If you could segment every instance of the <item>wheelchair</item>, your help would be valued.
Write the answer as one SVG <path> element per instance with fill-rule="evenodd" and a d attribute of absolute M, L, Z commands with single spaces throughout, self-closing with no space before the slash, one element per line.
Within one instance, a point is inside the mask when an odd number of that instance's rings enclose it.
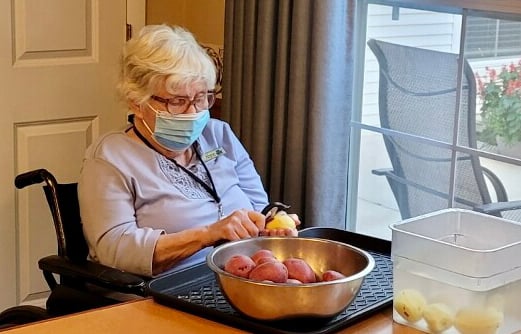
<path fill-rule="evenodd" d="M 50 294 L 46 301 L 46 308 L 27 305 L 15 306 L 7 309 L 0 313 L 0 329 L 55 317 L 109 305 L 120 303 L 121 299 L 110 297 L 110 292 L 146 297 L 147 278 L 142 277 L 88 260 L 88 247 L 82 229 L 77 192 L 77 183 L 58 183 L 54 175 L 45 169 L 37 169 L 16 176 L 15 181 L 16 188 L 21 189 L 28 186 L 43 183 L 43 190 L 52 215 L 57 241 L 57 254 L 44 257 L 37 262 L 50 289 Z"/>

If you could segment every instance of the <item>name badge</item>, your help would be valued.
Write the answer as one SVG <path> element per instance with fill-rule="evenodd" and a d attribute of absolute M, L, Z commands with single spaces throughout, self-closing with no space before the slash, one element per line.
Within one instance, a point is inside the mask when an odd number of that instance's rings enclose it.
<path fill-rule="evenodd" d="M 219 156 L 224 154 L 227 152 L 221 147 L 205 153 L 204 152 L 203 158 L 202 156 L 204 162 L 208 162 L 209 161 L 215 159 Z"/>

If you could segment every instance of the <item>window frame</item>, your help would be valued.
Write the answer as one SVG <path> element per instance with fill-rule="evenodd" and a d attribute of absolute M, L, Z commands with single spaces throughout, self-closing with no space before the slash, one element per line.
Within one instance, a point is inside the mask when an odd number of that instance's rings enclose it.
<path fill-rule="evenodd" d="M 439 142 L 433 139 L 409 134 L 362 123 L 363 99 L 364 84 L 353 84 L 353 91 L 352 112 L 350 126 L 348 181 L 347 193 L 346 228 L 356 232 L 358 203 L 358 192 L 360 165 L 361 130 L 370 131 L 384 135 L 400 137 L 425 142 L 431 145 L 452 150 L 451 172 L 448 207 L 453 207 L 454 203 L 456 164 L 456 157 L 458 153 L 476 153 L 481 157 L 521 166 L 521 160 L 503 156 L 486 151 L 458 145 L 459 113 L 459 104 L 456 109 L 453 142 L 449 143 Z M 403 0 L 399 1 L 385 0 L 361 0 L 357 6 L 355 15 L 356 27 L 354 39 L 357 47 L 355 51 L 353 80 L 357 83 L 364 83 L 365 48 L 369 5 L 385 5 L 393 8 L 393 15 L 399 15 L 399 8 L 406 8 L 452 14 L 459 14 L 462 18 L 459 54 L 464 54 L 466 31 L 467 26 L 466 22 L 467 16 L 477 16 L 511 20 L 515 17 L 519 22 L 521 15 L 521 3 L 514 4 L 501 0 L 493 1 L 471 0 Z M 463 57 L 461 57 L 458 66 L 458 100 L 460 95 L 463 70 Z"/>

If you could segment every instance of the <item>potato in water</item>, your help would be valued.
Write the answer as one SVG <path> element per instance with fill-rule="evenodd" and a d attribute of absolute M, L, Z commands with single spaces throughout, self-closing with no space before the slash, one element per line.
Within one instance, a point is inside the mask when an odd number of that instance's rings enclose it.
<path fill-rule="evenodd" d="M 394 307 L 397 312 L 406 320 L 413 323 L 418 321 L 422 318 L 424 310 L 427 304 L 425 299 L 422 294 L 418 291 L 413 289 L 405 289 L 398 292 L 394 299 Z"/>
<path fill-rule="evenodd" d="M 423 312 L 423 317 L 427 324 L 429 329 L 434 333 L 440 333 L 446 330 L 452 326 L 454 321 L 454 315 L 452 310 L 446 305 L 442 303 L 434 303 L 426 306 Z"/>
<path fill-rule="evenodd" d="M 503 313 L 492 307 L 481 308 L 477 307 L 469 307 L 461 310 L 456 314 L 454 325 L 461 334 L 494 334 L 502 323 L 503 321 Z"/>

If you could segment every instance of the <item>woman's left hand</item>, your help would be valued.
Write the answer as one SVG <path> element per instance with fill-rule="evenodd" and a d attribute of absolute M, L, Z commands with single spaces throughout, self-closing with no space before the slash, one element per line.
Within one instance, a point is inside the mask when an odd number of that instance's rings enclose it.
<path fill-rule="evenodd" d="M 288 214 L 289 217 L 292 218 L 295 223 L 296 227 L 296 228 L 284 228 L 266 229 L 262 230 L 259 232 L 259 236 L 283 236 L 294 237 L 298 236 L 298 231 L 297 229 L 298 227 L 301 223 L 297 214 Z"/>

